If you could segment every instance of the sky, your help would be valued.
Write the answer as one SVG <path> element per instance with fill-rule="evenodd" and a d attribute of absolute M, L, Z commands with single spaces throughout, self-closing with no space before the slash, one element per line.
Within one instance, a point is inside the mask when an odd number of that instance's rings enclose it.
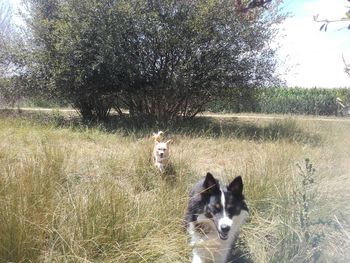
<path fill-rule="evenodd" d="M 331 23 L 328 27 L 327 33 L 319 30 L 322 23 L 313 22 L 313 16 L 318 14 L 320 19 L 339 19 L 345 16 L 347 10 L 346 6 L 350 6 L 350 2 L 346 0 L 284 0 L 282 6 L 284 12 L 290 13 L 290 17 L 286 19 L 280 27 L 280 34 L 275 41 L 275 44 L 280 47 L 278 53 L 280 61 L 279 72 L 286 82 L 287 86 L 293 87 L 297 86 L 310 88 L 315 87 L 333 88 L 334 87 L 350 87 L 350 78 L 344 71 L 344 65 L 342 56 L 350 63 L 350 30 L 346 29 L 349 23 Z M 7 0 L 16 8 L 19 4 L 21 0 Z"/>
<path fill-rule="evenodd" d="M 282 61 L 280 70 L 288 86 L 313 87 L 323 87 L 327 88 L 340 87 L 350 87 L 350 78 L 344 71 L 344 64 L 342 59 L 342 55 L 350 64 L 350 32 L 347 28 L 350 22 L 345 23 L 343 22 L 329 24 L 327 32 L 319 30 L 322 24 L 313 21 L 313 16 L 318 14 L 320 19 L 338 19 L 345 17 L 345 13 L 349 8 L 344 7 L 350 5 L 346 0 L 285 0 L 283 4 L 283 10 L 292 14 L 281 26 L 281 31 L 280 36 L 276 41 L 280 47 L 279 56 Z"/>

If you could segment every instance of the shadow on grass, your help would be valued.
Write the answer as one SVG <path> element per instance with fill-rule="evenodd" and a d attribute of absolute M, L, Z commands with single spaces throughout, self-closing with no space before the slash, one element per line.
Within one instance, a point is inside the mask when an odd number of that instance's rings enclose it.
<path fill-rule="evenodd" d="M 0 110 L 0 117 L 19 118 L 40 124 L 47 124 L 54 125 L 58 127 L 68 127 L 74 130 L 84 130 L 88 128 L 95 128 L 105 132 L 114 133 L 120 133 L 126 136 L 132 135 L 139 138 L 148 136 L 156 131 L 161 130 L 169 134 L 187 136 L 217 138 L 217 137 L 236 138 L 259 141 L 274 141 L 284 139 L 293 142 L 308 144 L 315 146 L 320 144 L 322 139 L 319 135 L 310 133 L 301 127 L 296 120 L 289 118 L 282 120 L 275 120 L 265 121 L 257 123 L 242 121 L 235 117 L 229 118 L 199 117 L 189 120 L 169 122 L 166 123 L 148 119 L 139 119 L 127 116 L 122 118 L 116 115 L 111 115 L 108 121 L 100 122 L 84 122 L 76 115 L 65 115 L 59 111 L 45 112 L 37 112 L 14 110 Z"/>

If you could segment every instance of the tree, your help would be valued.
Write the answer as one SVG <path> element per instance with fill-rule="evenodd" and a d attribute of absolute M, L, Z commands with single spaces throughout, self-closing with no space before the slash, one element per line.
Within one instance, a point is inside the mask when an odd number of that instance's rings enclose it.
<path fill-rule="evenodd" d="M 205 104 L 222 93 L 224 89 L 242 87 L 249 88 L 276 84 L 279 80 L 274 74 L 276 65 L 275 52 L 269 45 L 276 33 L 275 24 L 281 22 L 284 17 L 277 14 L 277 4 L 270 9 L 250 7 L 242 13 L 235 0 L 137 0 L 103 0 L 99 1 L 87 0 L 78 1 L 70 0 L 26 0 L 30 5 L 28 24 L 32 34 L 31 63 L 26 72 L 34 77 L 44 93 L 57 94 L 73 104 L 86 119 L 97 118 L 105 118 L 113 106 L 122 115 L 121 108 L 127 108 L 131 115 L 142 117 L 153 117 L 157 119 L 191 118 L 204 109 Z"/>
<path fill-rule="evenodd" d="M 21 44 L 21 40 L 17 31 L 12 22 L 12 10 L 8 1 L 4 1 L 0 3 L 0 94 L 2 99 L 7 103 L 12 103 L 15 101 L 14 98 L 18 97 L 18 90 L 16 90 L 15 86 L 18 82 L 18 78 L 15 74 L 19 62 L 18 52 L 17 54 L 18 48 Z"/>
<path fill-rule="evenodd" d="M 112 45 L 108 30 L 112 27 L 112 24 L 107 24 L 111 17 L 105 12 L 110 11 L 110 4 L 115 1 L 103 1 L 99 2 L 87 0 L 80 1 L 38 0 L 26 0 L 28 17 L 26 17 L 27 25 L 30 30 L 27 34 L 28 43 L 27 50 L 30 55 L 27 63 L 25 73 L 30 84 L 26 86 L 30 94 L 39 94 L 43 96 L 53 96 L 69 103 L 79 111 L 84 119 L 105 119 L 114 103 L 114 96 L 112 92 L 116 85 L 113 81 L 117 72 L 113 69 L 118 65 L 117 60 L 113 59 L 114 54 L 110 52 L 109 46 Z"/>
<path fill-rule="evenodd" d="M 24 29 L 25 39 L 25 44 L 21 47 L 19 52 L 23 63 L 19 74 L 22 79 L 21 87 L 22 89 L 22 93 L 27 97 L 57 98 L 59 96 L 55 92 L 56 88 L 54 88 L 54 73 L 52 69 L 55 62 L 54 30 L 55 24 L 58 18 L 58 7 L 60 0 L 23 0 L 22 2 L 26 10 L 22 14 L 26 25 Z"/>
<path fill-rule="evenodd" d="M 271 25 L 277 22 L 268 17 L 263 17 L 263 11 L 257 12 L 248 18 L 237 12 L 232 1 L 138 1 L 139 5 L 132 8 L 124 16 L 128 26 L 119 29 L 128 39 L 122 43 L 123 69 L 129 69 L 123 75 L 127 77 L 126 86 L 122 91 L 121 100 L 134 115 L 152 115 L 159 119 L 181 117 L 190 118 L 202 111 L 205 104 L 215 97 L 219 95 L 224 88 L 249 87 L 260 85 L 269 85 L 277 80 L 272 76 L 275 65 L 273 50 L 267 46 L 273 34 Z M 264 68 L 270 68 L 272 71 L 265 71 Z"/>
<path fill-rule="evenodd" d="M 2 78 L 7 69 L 8 65 L 8 46 L 10 41 L 9 34 L 11 30 L 11 10 L 9 4 L 9 3 L 4 1 L 0 3 L 0 75 Z"/>

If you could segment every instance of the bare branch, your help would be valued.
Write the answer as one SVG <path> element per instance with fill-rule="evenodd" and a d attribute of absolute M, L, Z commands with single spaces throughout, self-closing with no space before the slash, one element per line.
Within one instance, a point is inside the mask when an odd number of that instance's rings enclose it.
<path fill-rule="evenodd" d="M 238 11 L 241 12 L 245 13 L 256 8 L 264 8 L 266 9 L 268 4 L 273 1 L 271 0 L 251 0 L 247 2 L 248 1 L 236 0 L 235 4 Z"/>
<path fill-rule="evenodd" d="M 343 53 L 342 55 L 343 62 L 345 66 L 344 70 L 345 72 L 345 73 L 349 75 L 350 78 L 350 64 L 347 63 L 345 59 Z"/>
<path fill-rule="evenodd" d="M 348 22 L 350 21 L 350 8 L 345 14 L 346 16 L 339 19 L 319 19 L 319 14 L 313 16 L 313 20 L 316 22 L 322 23 L 321 28 L 320 26 L 320 31 L 327 31 L 328 25 L 331 23 Z M 347 27 L 347 29 L 350 29 L 350 23 Z"/>

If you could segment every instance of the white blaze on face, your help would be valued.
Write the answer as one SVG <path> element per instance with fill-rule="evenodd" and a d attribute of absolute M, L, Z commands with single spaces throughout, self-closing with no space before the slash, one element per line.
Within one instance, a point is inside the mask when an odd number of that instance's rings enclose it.
<path fill-rule="evenodd" d="M 222 225 L 226 225 L 231 227 L 232 223 L 232 219 L 229 218 L 226 212 L 225 205 L 226 202 L 224 192 L 221 188 L 221 204 L 223 208 L 223 217 L 219 219 L 218 223 L 218 227 L 220 230 Z"/>

